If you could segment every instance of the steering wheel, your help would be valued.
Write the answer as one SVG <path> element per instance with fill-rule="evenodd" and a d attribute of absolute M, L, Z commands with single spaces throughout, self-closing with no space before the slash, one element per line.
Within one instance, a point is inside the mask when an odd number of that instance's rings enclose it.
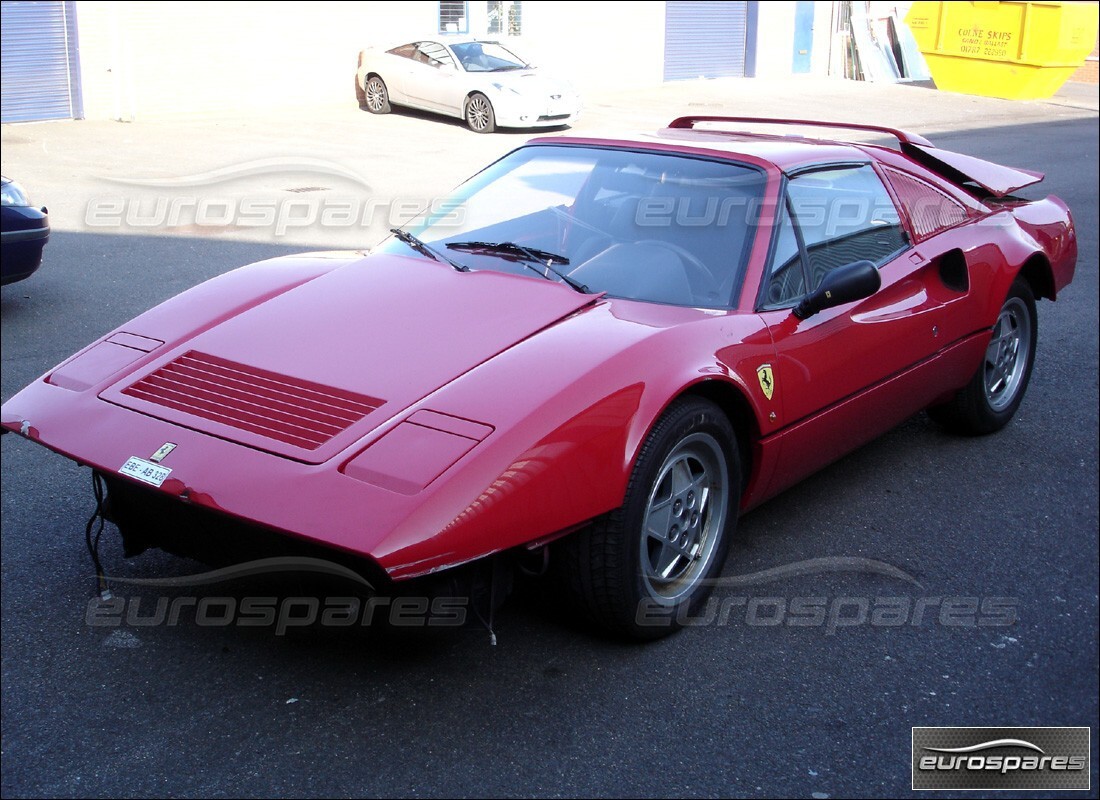
<path fill-rule="evenodd" d="M 717 300 L 719 295 L 718 286 L 711 271 L 696 255 L 679 245 L 662 240 L 639 240 L 635 244 L 657 246 L 665 249 L 677 255 L 685 266 L 688 280 L 696 300 Z"/>

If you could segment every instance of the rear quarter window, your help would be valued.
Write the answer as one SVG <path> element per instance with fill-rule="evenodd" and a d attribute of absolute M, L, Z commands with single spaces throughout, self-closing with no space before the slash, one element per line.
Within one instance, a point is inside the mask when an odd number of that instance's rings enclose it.
<path fill-rule="evenodd" d="M 908 220 L 915 239 L 921 241 L 942 231 L 964 222 L 968 217 L 967 210 L 961 203 L 925 181 L 897 169 L 886 167 L 883 170 L 893 189 Z"/>

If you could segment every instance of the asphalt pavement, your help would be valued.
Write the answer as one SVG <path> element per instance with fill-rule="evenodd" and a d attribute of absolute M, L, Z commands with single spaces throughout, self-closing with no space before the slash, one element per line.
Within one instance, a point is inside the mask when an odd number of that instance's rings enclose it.
<path fill-rule="evenodd" d="M 1080 252 L 1076 279 L 1056 303 L 1040 302 L 1038 356 L 1028 395 L 1010 427 L 978 440 L 951 437 L 921 414 L 741 519 L 725 574 L 731 581 L 716 592 L 716 613 L 668 639 L 639 647 L 608 641 L 562 619 L 551 598 L 521 590 L 498 613 L 495 647 L 478 624 L 403 635 L 373 627 L 256 627 L 201 624 L 185 609 L 175 624 L 106 626 L 88 618 L 93 585 L 82 534 L 92 506 L 89 471 L 15 436 L 2 437 L 2 582 L 0 788 L 4 796 L 612 796 L 885 797 L 909 795 L 911 726 L 1089 726 L 1092 731 L 1092 792 L 1097 793 L 1098 661 L 1098 186 L 1095 89 L 1066 91 L 1057 102 L 1017 104 L 938 94 L 913 87 L 842 87 L 802 94 L 808 83 L 764 84 L 703 82 L 597 99 L 577 131 L 648 125 L 690 109 L 729 114 L 755 98 L 754 113 L 815 113 L 912 127 L 945 148 L 1048 173 L 1040 188 L 1065 198 L 1077 218 Z M 147 204 L 113 227 L 110 202 L 150 188 L 137 180 L 168 182 L 248 163 L 264 174 L 221 178 L 258 181 L 273 196 L 313 189 L 349 196 L 364 182 L 387 215 L 395 198 L 433 198 L 527 135 L 479 136 L 438 118 L 409 113 L 380 117 L 344 108 L 258 118 L 165 119 L 134 123 L 78 122 L 3 127 L 4 170 L 50 206 L 55 230 L 40 274 L 2 290 L 0 394 L 4 399 L 75 350 L 143 310 L 208 277 L 252 261 L 320 246 L 368 246 L 378 239 L 379 220 L 334 231 L 322 225 L 291 226 L 286 235 L 184 215 L 173 226 Z M 108 572 L 129 579 L 189 576 L 202 566 L 157 552 L 127 560 L 110 530 L 101 549 Z M 198 596 L 293 598 L 319 589 L 294 577 L 267 576 L 202 587 Z M 138 616 L 153 614 L 157 600 L 195 590 L 130 585 L 118 590 Z M 894 571 L 828 569 L 858 559 L 891 565 Z M 757 573 L 807 562 L 812 566 L 762 577 Z M 803 621 L 807 607 L 822 609 L 820 625 Z M 341 595 L 348 587 L 321 582 L 320 590 Z"/>

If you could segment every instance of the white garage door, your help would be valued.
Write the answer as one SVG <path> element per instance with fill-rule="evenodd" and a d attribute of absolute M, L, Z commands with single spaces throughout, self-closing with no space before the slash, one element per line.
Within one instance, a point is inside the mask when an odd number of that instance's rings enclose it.
<path fill-rule="evenodd" d="M 74 118 L 82 116 L 79 100 L 79 75 L 76 56 L 75 2 L 22 2 L 4 0 L 0 6 L 0 58 L 2 62 L 0 97 L 0 120 L 5 123 L 27 121 Z"/>
<path fill-rule="evenodd" d="M 664 80 L 744 76 L 748 3 L 713 0 L 690 2 L 683 0 L 670 0 L 666 4 L 665 55 Z"/>

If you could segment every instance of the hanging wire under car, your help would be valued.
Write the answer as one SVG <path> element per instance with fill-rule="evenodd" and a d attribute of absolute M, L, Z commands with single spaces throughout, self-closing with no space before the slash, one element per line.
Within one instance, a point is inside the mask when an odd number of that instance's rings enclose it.
<path fill-rule="evenodd" d="M 101 564 L 98 552 L 100 541 L 105 525 L 104 507 L 105 491 L 105 485 L 102 477 L 98 472 L 92 471 L 93 492 L 96 502 L 95 510 L 86 525 L 85 538 L 87 548 L 95 570 L 98 592 L 102 600 L 111 600 L 112 594 Z M 95 531 L 93 536 L 93 527 Z"/>

